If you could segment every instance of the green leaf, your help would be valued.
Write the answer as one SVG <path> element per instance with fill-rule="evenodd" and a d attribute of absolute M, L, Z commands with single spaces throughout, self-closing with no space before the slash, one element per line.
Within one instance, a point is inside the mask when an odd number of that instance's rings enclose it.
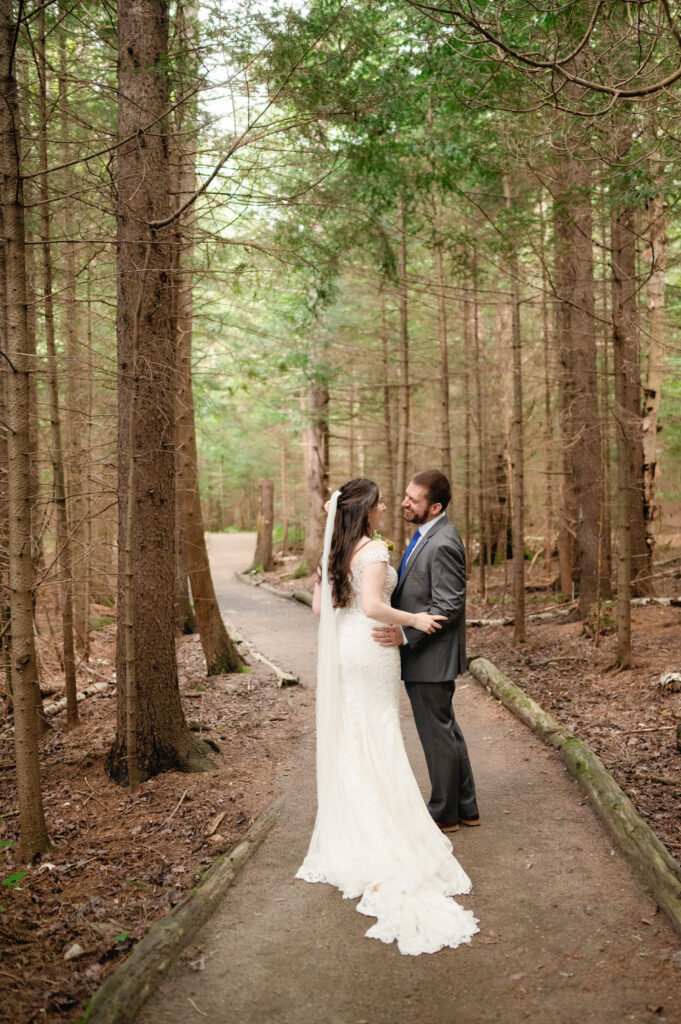
<path fill-rule="evenodd" d="M 13 873 L 6 878 L 2 880 L 2 886 L 10 888 L 21 889 L 22 887 L 17 883 L 29 873 L 26 870 Z"/>
<path fill-rule="evenodd" d="M 16 848 L 16 842 L 7 840 L 0 840 L 0 848 Z"/>
<path fill-rule="evenodd" d="M 125 930 L 114 936 L 113 941 L 118 942 L 124 942 L 128 937 L 130 933 L 128 930 Z"/>

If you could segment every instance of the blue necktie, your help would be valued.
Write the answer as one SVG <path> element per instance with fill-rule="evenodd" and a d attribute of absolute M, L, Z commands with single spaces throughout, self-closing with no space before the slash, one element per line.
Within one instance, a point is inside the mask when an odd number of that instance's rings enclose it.
<path fill-rule="evenodd" d="M 404 571 L 410 555 L 420 538 L 420 531 L 417 529 L 408 546 L 399 567 L 399 579 L 401 580 Z"/>

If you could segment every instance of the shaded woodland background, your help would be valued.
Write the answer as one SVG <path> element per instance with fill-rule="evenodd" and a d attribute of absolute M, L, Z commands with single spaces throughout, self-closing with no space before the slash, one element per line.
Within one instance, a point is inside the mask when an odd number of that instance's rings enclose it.
<path fill-rule="evenodd" d="M 398 505 L 413 470 L 436 464 L 452 476 L 453 513 L 467 546 L 471 584 L 485 605 L 490 571 L 503 564 L 513 593 L 515 639 L 524 640 L 526 574 L 542 568 L 542 585 L 576 601 L 579 617 L 595 619 L 595 633 L 616 616 L 618 666 L 631 663 L 631 598 L 653 597 L 681 535 L 681 351 L 679 347 L 679 96 L 681 33 L 668 3 L 500 3 L 496 5 L 313 2 L 296 9 L 261 4 L 133 2 L 20 3 L 0 0 L 0 180 L 3 246 L 0 252 L 0 553 L 3 672 L 7 711 L 15 730 L 23 861 L 49 844 L 41 801 L 38 738 L 42 728 L 34 630 L 49 631 L 61 648 L 69 721 L 77 723 L 76 692 L 88 678 L 89 636 L 106 609 L 117 607 L 118 728 L 106 767 L 114 780 L 132 785 L 167 768 L 205 768 L 205 752 L 186 726 L 179 699 L 174 637 L 198 626 L 209 673 L 239 669 L 240 660 L 219 619 L 202 531 L 255 527 L 261 479 L 274 481 L 273 538 L 303 577 L 317 565 L 327 488 L 357 474 L 377 478 L 389 508 L 384 533 L 400 548 L 406 539 Z"/>

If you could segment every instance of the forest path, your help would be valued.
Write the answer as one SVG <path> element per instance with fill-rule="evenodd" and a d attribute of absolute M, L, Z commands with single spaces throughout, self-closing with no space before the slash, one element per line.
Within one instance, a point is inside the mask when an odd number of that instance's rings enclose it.
<path fill-rule="evenodd" d="M 535 1024 L 616 1024 L 627 1021 L 681 1021 L 681 968 L 674 956 L 680 944 L 631 870 L 609 840 L 561 761 L 467 675 L 458 685 L 454 704 L 467 739 L 477 782 L 483 826 L 453 835 L 454 851 L 473 880 L 473 893 L 462 900 L 479 917 L 481 930 L 470 946 L 415 958 L 400 955 L 396 948 L 362 936 L 373 920 L 356 913 L 355 904 L 328 887 L 293 880 L 306 850 L 315 815 L 314 719 L 300 739 L 298 767 L 279 782 L 284 801 L 278 824 L 196 938 L 195 947 L 179 961 L 141 1014 L 141 1024 L 212 1021 L 227 1024 L 462 1024 L 531 1022 Z M 316 623 L 308 608 L 239 583 L 232 573 L 252 557 L 254 535 L 210 536 L 209 549 L 224 616 L 268 655 L 299 673 L 304 686 L 314 687 Z M 423 790 L 428 775 L 405 697 L 403 723 L 408 752 Z M 187 962 L 197 957 L 197 946 L 205 952 L 205 970 L 192 971 Z"/>

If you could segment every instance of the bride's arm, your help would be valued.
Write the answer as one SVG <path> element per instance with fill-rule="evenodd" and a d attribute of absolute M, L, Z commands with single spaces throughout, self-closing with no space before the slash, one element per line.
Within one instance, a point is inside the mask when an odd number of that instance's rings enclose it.
<path fill-rule="evenodd" d="M 363 614 L 371 619 L 389 625 L 393 624 L 415 628 L 426 633 L 442 628 L 438 620 L 446 617 L 441 615 L 434 616 L 424 612 L 413 613 L 399 610 L 385 603 L 382 598 L 387 568 L 387 563 L 382 561 L 372 561 L 364 567 L 362 577 L 361 598 Z"/>

